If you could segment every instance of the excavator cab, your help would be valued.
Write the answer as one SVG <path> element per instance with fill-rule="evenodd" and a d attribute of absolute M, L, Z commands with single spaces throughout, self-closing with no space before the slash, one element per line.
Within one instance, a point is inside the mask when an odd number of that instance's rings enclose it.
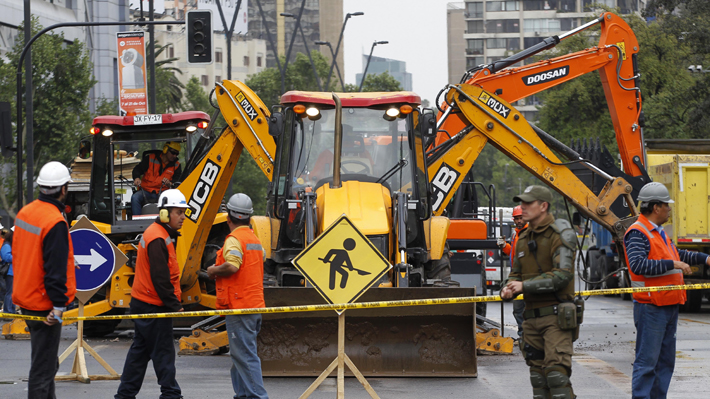
<path fill-rule="evenodd" d="M 83 140 L 80 146 L 79 156 L 75 160 L 72 170 L 74 183 L 70 186 L 68 202 L 71 210 L 68 215 L 70 220 L 74 220 L 83 213 L 102 230 L 108 233 L 140 234 L 155 219 L 157 212 L 140 215 L 133 215 L 131 209 L 131 198 L 139 189 L 133 185 L 132 170 L 149 152 L 161 153 L 166 142 L 177 142 L 184 148 L 179 159 L 185 170 L 191 156 L 191 151 L 200 135 L 207 128 L 210 117 L 202 112 L 184 112 L 176 114 L 125 116 L 102 116 L 95 118 L 91 129 L 92 141 Z M 171 187 L 177 187 L 183 176 L 173 176 Z"/>
<path fill-rule="evenodd" d="M 423 233 L 423 221 L 429 217 L 430 210 L 421 131 L 417 125 L 419 113 L 419 97 L 412 93 L 386 93 L 382 96 L 342 93 L 342 131 L 336 131 L 336 105 L 325 93 L 289 92 L 282 97 L 283 132 L 277 139 L 279 149 L 276 155 L 274 178 L 269 189 L 267 212 L 271 218 L 281 221 L 276 248 L 272 248 L 272 255 L 266 272 L 272 272 L 279 286 L 297 286 L 305 284 L 303 279 L 290 262 L 312 239 L 320 234 L 344 212 L 391 263 L 399 263 L 395 231 L 392 227 L 396 216 L 393 209 L 401 196 L 407 227 L 406 245 L 426 254 L 426 240 Z M 428 284 L 421 271 L 413 270 L 406 285 L 421 286 Z M 314 201 L 305 206 L 306 196 Z M 390 282 L 388 277 L 382 284 L 386 285 Z"/>

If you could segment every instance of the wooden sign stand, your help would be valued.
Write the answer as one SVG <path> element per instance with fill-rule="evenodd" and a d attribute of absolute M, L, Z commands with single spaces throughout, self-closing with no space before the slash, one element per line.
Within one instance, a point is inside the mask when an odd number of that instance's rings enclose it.
<path fill-rule="evenodd" d="M 344 399 L 344 369 L 346 365 L 352 372 L 368 393 L 372 399 L 380 399 L 374 390 L 348 356 L 345 352 L 345 321 L 344 310 L 338 316 L 338 356 L 333 361 L 308 388 L 298 399 L 307 399 L 330 374 L 337 366 L 337 399 Z"/>
<path fill-rule="evenodd" d="M 59 359 L 60 364 L 70 356 L 72 352 L 76 351 L 71 373 L 67 375 L 55 376 L 55 381 L 78 381 L 84 383 L 89 383 L 93 380 L 119 380 L 120 376 L 105 360 L 101 358 L 95 350 L 87 343 L 83 340 L 83 325 L 84 321 L 81 320 L 77 322 L 78 335 L 76 340 L 63 352 Z M 94 359 L 98 361 L 110 375 L 89 375 L 87 370 L 84 349 L 91 354 Z M 78 300 L 79 304 L 78 317 L 84 316 L 84 303 Z"/>

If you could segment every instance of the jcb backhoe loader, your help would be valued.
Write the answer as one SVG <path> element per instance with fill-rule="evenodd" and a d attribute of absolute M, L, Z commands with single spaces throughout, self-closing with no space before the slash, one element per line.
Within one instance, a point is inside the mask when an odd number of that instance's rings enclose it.
<path fill-rule="evenodd" d="M 214 284 L 200 273 L 213 262 L 214 255 L 227 233 L 224 213 L 217 214 L 241 151 L 245 147 L 270 181 L 266 216 L 253 216 L 252 227 L 265 247 L 268 282 L 265 292 L 267 306 L 316 304 L 324 301 L 289 262 L 340 215 L 344 213 L 396 269 L 360 298 L 365 301 L 429 298 L 474 295 L 474 288 L 459 288 L 449 278 L 448 256 L 444 250 L 448 219 L 431 215 L 423 143 L 426 124 L 420 124 L 419 97 L 412 93 L 340 93 L 338 106 L 330 93 L 289 92 L 283 96 L 281 108 L 272 115 L 256 95 L 241 82 L 227 81 L 217 84 L 216 96 L 228 126 L 216 137 L 210 128 L 201 129 L 208 119 L 204 113 L 126 117 L 99 117 L 94 121 L 92 171 L 86 200 L 72 204 L 77 209 L 85 209 L 90 219 L 131 259 L 117 271 L 107 286 L 85 308 L 85 315 L 124 311 L 129 304 L 137 239 L 154 217 L 131 215 L 125 200 L 131 182 L 125 180 L 131 168 L 124 168 L 119 149 L 129 143 L 144 142 L 186 141 L 192 150 L 178 183 L 190 206 L 177 246 L 178 261 L 182 268 L 182 301 L 186 308 L 215 308 Z M 463 305 L 348 311 L 346 352 L 365 374 L 384 376 L 476 376 L 475 329 L 475 306 Z M 259 340 L 259 350 L 265 375 L 318 375 L 336 356 L 337 323 L 333 313 L 297 313 L 265 316 Z M 215 353 L 227 346 L 226 334 L 206 328 L 210 320 L 198 323 L 202 328 L 180 343 L 182 353 Z M 342 125 L 335 123 L 337 114 L 341 115 Z M 14 323 L 15 332 L 22 324 Z"/>
<path fill-rule="evenodd" d="M 481 65 L 468 71 L 462 79 L 462 84 L 447 87 L 437 123 L 438 136 L 427 147 L 427 164 L 432 185 L 434 215 L 443 213 L 486 143 L 491 144 L 571 202 L 581 213 L 602 225 L 619 241 L 637 214 L 634 204 L 639 189 L 650 180 L 647 172 L 643 140 L 643 118 L 637 57 L 639 46 L 633 31 L 621 17 L 611 13 L 604 14 L 580 27 L 564 34 L 547 38 L 537 45 L 489 65 Z M 613 161 L 596 163 L 582 158 L 579 154 L 529 122 L 510 104 L 524 98 L 595 70 L 599 71 L 615 132 L 624 170 L 617 168 Z M 518 67 L 511 67 L 540 52 L 555 47 L 560 41 L 596 25 L 601 26 L 598 46 Z M 468 247 L 479 249 L 486 237 L 478 233 L 486 230 L 477 227 L 481 219 L 452 219 L 452 230 L 470 232 Z M 565 163 L 558 158 L 557 154 L 565 158 Z"/>

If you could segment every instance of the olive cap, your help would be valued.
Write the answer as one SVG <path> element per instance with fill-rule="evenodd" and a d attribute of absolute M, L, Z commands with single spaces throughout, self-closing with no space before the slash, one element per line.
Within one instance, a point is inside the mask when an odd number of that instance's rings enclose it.
<path fill-rule="evenodd" d="M 513 198 L 513 201 L 518 202 L 532 202 L 536 200 L 551 203 L 552 201 L 552 195 L 549 189 L 546 187 L 538 185 L 531 185 L 526 188 L 523 193 L 518 195 Z"/>

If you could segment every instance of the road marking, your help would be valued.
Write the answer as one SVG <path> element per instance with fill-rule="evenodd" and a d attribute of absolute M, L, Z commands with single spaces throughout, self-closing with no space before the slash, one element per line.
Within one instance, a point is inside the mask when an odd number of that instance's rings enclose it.
<path fill-rule="evenodd" d="M 690 322 L 704 324 L 710 325 L 710 323 L 708 322 L 706 322 L 695 320 L 685 318 L 681 318 L 680 321 Z"/>
<path fill-rule="evenodd" d="M 631 394 L 632 381 L 630 377 L 613 366 L 612 365 L 589 354 L 583 353 L 585 354 L 574 355 L 572 360 L 584 367 L 595 375 L 604 379 L 612 385 L 630 396 Z"/>

